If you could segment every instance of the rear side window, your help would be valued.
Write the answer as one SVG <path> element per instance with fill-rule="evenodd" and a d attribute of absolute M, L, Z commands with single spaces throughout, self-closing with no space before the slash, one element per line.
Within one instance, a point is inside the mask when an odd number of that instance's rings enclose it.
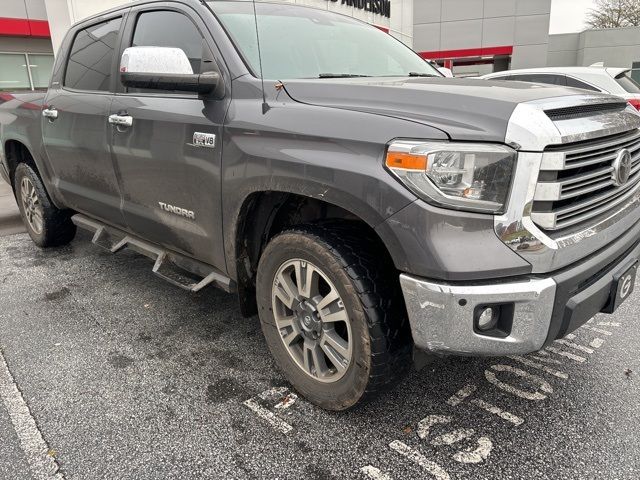
<path fill-rule="evenodd" d="M 628 93 L 640 93 L 640 85 L 625 72 L 623 72 L 615 77 L 616 82 Z"/>
<path fill-rule="evenodd" d="M 566 82 L 565 77 L 561 75 L 541 74 L 523 74 L 519 75 L 515 75 L 510 78 L 510 80 L 524 81 L 527 82 L 547 84 L 556 85 L 560 85 L 565 86 Z"/>
<path fill-rule="evenodd" d="M 75 89 L 94 91 L 109 91 L 114 53 L 122 19 L 116 18 L 109 21 L 91 26 L 78 32 L 75 38 L 70 52 L 64 79 L 64 86 Z"/>
<path fill-rule="evenodd" d="M 600 91 L 599 89 L 572 77 L 566 77 L 567 86 L 575 88 L 578 88 L 586 90 L 595 91 Z"/>

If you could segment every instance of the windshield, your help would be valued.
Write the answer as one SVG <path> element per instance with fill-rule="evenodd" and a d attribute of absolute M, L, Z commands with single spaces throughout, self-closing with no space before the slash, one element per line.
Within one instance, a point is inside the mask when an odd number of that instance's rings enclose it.
<path fill-rule="evenodd" d="M 317 9 L 278 4 L 256 3 L 264 79 L 272 80 L 361 76 L 387 76 L 430 75 L 442 77 L 437 71 L 406 46 L 378 28 L 345 16 Z M 209 4 L 252 71 L 259 77 L 260 71 L 253 6 L 251 2 L 211 1 Z"/>
<path fill-rule="evenodd" d="M 624 72 L 615 77 L 615 79 L 617 82 L 626 92 L 635 94 L 640 92 L 640 85 L 625 72 Z"/>

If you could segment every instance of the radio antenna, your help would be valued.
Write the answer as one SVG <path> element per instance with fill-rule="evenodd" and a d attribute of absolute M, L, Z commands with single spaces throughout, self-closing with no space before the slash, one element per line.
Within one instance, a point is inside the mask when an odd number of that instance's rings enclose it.
<path fill-rule="evenodd" d="M 260 40 L 259 35 L 258 20 L 256 8 L 256 0 L 253 0 L 253 8 L 255 25 L 256 31 L 256 35 L 258 54 L 261 82 L 262 97 L 263 101 L 262 106 L 262 111 L 264 115 L 270 108 L 266 100 L 266 96 L 264 84 L 264 78 L 262 62 L 261 53 Z"/>

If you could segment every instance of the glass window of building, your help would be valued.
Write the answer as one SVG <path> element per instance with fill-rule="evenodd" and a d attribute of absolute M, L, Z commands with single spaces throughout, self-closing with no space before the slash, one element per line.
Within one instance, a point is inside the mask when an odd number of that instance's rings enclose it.
<path fill-rule="evenodd" d="M 37 89 L 42 88 L 47 88 L 52 70 L 54 61 L 54 57 L 52 55 L 32 54 L 28 54 L 29 62 L 29 66 L 33 83 L 33 87 Z"/>
<path fill-rule="evenodd" d="M 31 85 L 27 66 L 26 56 L 23 54 L 4 54 L 0 54 L 0 90 L 10 90 L 32 89 Z"/>
<path fill-rule="evenodd" d="M 0 91 L 12 91 L 40 89 L 47 88 L 54 61 L 54 56 L 49 54 L 7 53 L 0 53 Z"/>

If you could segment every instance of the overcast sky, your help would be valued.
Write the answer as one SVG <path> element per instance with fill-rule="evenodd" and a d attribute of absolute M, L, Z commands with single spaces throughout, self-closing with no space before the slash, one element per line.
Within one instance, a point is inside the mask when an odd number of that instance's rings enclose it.
<path fill-rule="evenodd" d="M 594 6 L 595 0 L 552 0 L 551 12 L 550 31 L 551 34 L 581 31 L 585 28 L 585 21 L 588 10 Z"/>

